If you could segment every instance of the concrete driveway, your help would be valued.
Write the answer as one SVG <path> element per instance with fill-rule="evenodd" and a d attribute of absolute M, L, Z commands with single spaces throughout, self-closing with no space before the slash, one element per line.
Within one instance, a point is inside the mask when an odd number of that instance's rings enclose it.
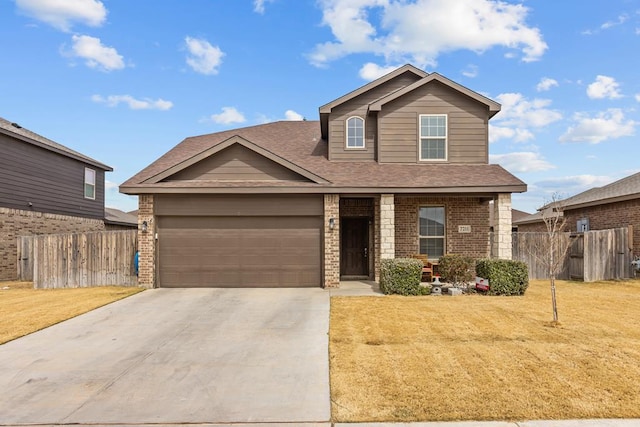
<path fill-rule="evenodd" d="M 0 346 L 0 425 L 33 424 L 124 424 L 235 423 L 273 422 L 288 423 L 326 423 L 330 418 L 328 353 L 329 293 L 321 289 L 157 289 L 144 292 L 33 334 Z"/>

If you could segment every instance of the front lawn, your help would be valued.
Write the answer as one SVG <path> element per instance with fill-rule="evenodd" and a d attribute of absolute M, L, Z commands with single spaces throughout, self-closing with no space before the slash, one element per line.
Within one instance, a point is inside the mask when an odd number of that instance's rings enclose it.
<path fill-rule="evenodd" d="M 39 330 L 144 290 L 136 287 L 115 287 L 111 286 L 84 288 L 62 289 L 33 289 L 33 284 L 29 282 L 0 282 L 0 288 L 0 344 Z"/>
<path fill-rule="evenodd" d="M 640 418 L 640 281 L 598 283 L 557 282 L 560 327 L 551 326 L 552 314 L 548 281 L 533 281 L 524 297 L 455 296 L 391 297 L 334 297 L 331 302 L 330 357 L 332 415 L 335 422 L 378 421 L 502 420 L 598 418 Z"/>

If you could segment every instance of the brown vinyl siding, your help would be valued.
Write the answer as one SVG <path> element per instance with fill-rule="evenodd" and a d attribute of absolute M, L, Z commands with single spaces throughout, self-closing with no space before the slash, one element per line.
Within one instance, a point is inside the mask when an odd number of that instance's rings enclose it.
<path fill-rule="evenodd" d="M 223 150 L 215 155 L 199 162 L 190 167 L 171 176 L 163 181 L 195 180 L 216 181 L 236 181 L 240 180 L 255 181 L 308 181 L 307 179 L 267 158 L 240 145 L 236 144 Z"/>
<path fill-rule="evenodd" d="M 419 115 L 424 114 L 447 114 L 448 138 L 447 159 L 448 163 L 488 163 L 488 110 L 485 106 L 439 83 L 434 81 L 400 98 L 385 104 L 378 118 L 380 133 L 378 137 L 379 151 L 379 161 L 385 163 L 418 163 Z"/>
<path fill-rule="evenodd" d="M 58 214 L 91 218 L 104 218 L 104 171 L 93 166 L 13 138 L 0 133 L 0 206 L 11 208 Z M 85 199 L 84 194 L 84 176 L 85 166 L 96 171 L 96 199 Z"/>
<path fill-rule="evenodd" d="M 329 159 L 333 161 L 353 161 L 376 160 L 376 144 L 377 122 L 375 116 L 367 115 L 368 109 L 368 104 L 394 91 L 413 83 L 420 78 L 414 74 L 407 72 L 360 95 L 334 108 L 330 114 L 329 123 Z M 346 120 L 353 116 L 359 116 L 365 120 L 365 149 L 346 149 Z"/>

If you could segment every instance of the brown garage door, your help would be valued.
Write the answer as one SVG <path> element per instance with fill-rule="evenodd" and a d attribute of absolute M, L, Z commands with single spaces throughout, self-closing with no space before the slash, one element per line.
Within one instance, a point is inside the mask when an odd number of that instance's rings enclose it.
<path fill-rule="evenodd" d="M 246 198 L 226 198 L 217 200 L 217 208 L 210 204 L 208 211 L 214 215 L 163 215 L 158 217 L 158 282 L 161 287 L 315 287 L 321 285 L 321 235 L 322 217 L 315 215 L 291 215 L 292 212 L 307 212 L 308 208 L 301 210 L 294 206 L 306 201 L 289 199 L 279 200 L 255 198 L 249 202 Z M 254 216 L 247 216 L 245 207 L 256 203 L 265 205 L 265 209 L 252 210 Z M 198 203 L 190 197 L 188 205 L 194 206 Z M 161 206 L 160 213 L 168 210 Z M 201 214 L 202 207 L 195 211 Z M 258 212 L 264 215 L 255 216 Z"/>

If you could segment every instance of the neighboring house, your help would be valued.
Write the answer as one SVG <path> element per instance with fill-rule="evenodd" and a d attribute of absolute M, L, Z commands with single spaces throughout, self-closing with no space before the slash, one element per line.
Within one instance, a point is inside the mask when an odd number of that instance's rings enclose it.
<path fill-rule="evenodd" d="M 104 190 L 104 173 L 112 168 L 8 121 L 0 117 L 0 280 L 15 280 L 17 276 L 17 260 L 16 237 L 22 235 L 62 233 L 104 230 Z"/>
<path fill-rule="evenodd" d="M 565 231 L 577 232 L 633 226 L 633 252 L 635 256 L 640 256 L 640 172 L 601 187 L 593 188 L 558 202 L 562 207 L 562 213 L 566 218 Z M 515 222 L 521 232 L 534 231 L 546 231 L 541 213 L 550 206 L 546 204 L 536 213 Z"/>
<path fill-rule="evenodd" d="M 517 232 L 518 230 L 517 221 L 532 215 L 526 212 L 515 209 L 511 209 L 512 232 Z M 492 203 L 490 203 L 490 231 L 493 231 L 494 225 L 494 211 L 492 207 Z"/>
<path fill-rule="evenodd" d="M 119 187 L 122 193 L 139 195 L 139 215 L 140 283 L 147 286 L 174 287 L 248 287 L 339 286 L 340 280 L 357 279 L 379 280 L 380 260 L 422 253 L 434 261 L 447 252 L 481 257 L 488 256 L 489 201 L 495 201 L 495 256 L 511 257 L 511 193 L 527 191 L 524 183 L 499 166 L 488 164 L 488 120 L 501 110 L 499 104 L 442 76 L 406 65 L 319 108 L 320 121 L 277 122 L 188 138 Z"/>
<path fill-rule="evenodd" d="M 113 208 L 105 208 L 105 220 L 104 218 L 105 229 L 109 231 L 125 230 L 138 229 L 137 215 L 129 213 Z"/>

